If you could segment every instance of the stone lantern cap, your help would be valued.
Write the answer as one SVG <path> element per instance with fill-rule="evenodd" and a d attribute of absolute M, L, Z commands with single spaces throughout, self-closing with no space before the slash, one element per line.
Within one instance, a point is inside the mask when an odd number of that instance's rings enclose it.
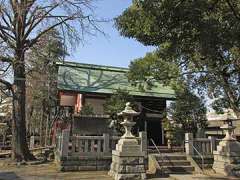
<path fill-rule="evenodd" d="M 229 124 L 223 124 L 220 128 L 224 130 L 228 130 L 226 129 L 232 130 L 236 128 L 236 127 Z"/>
<path fill-rule="evenodd" d="M 0 128 L 6 127 L 7 125 L 7 123 L 0 123 Z"/>
<path fill-rule="evenodd" d="M 225 110 L 224 114 L 223 114 L 221 119 L 218 119 L 218 121 L 221 121 L 228 122 L 240 120 L 238 117 L 237 119 L 237 117 L 233 111 L 233 110 L 230 109 L 226 111 Z"/>
<path fill-rule="evenodd" d="M 136 116 L 140 114 L 140 112 L 136 112 L 135 109 L 134 111 L 130 105 L 130 102 L 127 102 L 126 105 L 125 109 L 121 112 L 116 115 L 121 116 L 126 116 L 124 117 L 128 116 L 132 117 Z"/>
<path fill-rule="evenodd" d="M 233 110 L 230 109 L 226 111 L 225 112 L 221 119 L 219 119 L 219 121 L 223 121 L 224 123 L 220 128 L 224 130 L 229 129 L 229 130 L 231 129 L 235 129 L 235 127 L 234 127 L 232 122 L 235 121 L 236 121 L 240 120 L 238 117 L 237 119 L 237 117 L 233 111 Z"/>

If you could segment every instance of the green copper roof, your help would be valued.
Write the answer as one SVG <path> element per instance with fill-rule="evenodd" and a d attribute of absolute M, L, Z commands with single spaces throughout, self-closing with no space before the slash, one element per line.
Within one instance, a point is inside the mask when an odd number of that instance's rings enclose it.
<path fill-rule="evenodd" d="M 140 90 L 136 87 L 131 85 L 128 81 L 126 74 L 129 70 L 126 68 L 122 68 L 116 67 L 95 65 L 70 62 L 66 62 L 62 63 L 58 63 L 59 68 L 58 73 L 58 90 L 64 90 L 75 91 L 85 93 L 95 93 L 112 94 L 115 90 L 120 89 L 124 89 L 128 91 L 132 95 L 136 96 L 155 97 L 171 99 L 175 98 L 174 91 L 170 88 L 156 83 L 151 90 L 145 90 L 144 92 Z"/>

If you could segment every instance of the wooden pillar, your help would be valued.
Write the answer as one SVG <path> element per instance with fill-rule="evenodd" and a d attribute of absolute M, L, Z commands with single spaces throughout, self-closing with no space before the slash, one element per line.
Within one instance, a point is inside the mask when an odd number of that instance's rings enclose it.
<path fill-rule="evenodd" d="M 147 120 L 145 118 L 144 123 L 145 123 L 144 126 L 144 131 L 147 132 Z"/>
<path fill-rule="evenodd" d="M 163 146 L 165 144 L 165 140 L 164 136 L 165 138 L 164 134 L 164 130 L 163 121 L 161 119 L 161 130 L 162 138 L 161 136 L 162 140 L 162 141 Z"/>

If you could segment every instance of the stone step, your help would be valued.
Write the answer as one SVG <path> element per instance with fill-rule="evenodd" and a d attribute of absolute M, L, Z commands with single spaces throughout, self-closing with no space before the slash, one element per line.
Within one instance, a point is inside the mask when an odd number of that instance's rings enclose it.
<path fill-rule="evenodd" d="M 163 170 L 168 173 L 173 174 L 179 174 L 188 173 L 186 174 L 190 173 L 194 173 L 192 172 L 196 169 L 194 167 L 190 166 L 162 166 Z"/>
<path fill-rule="evenodd" d="M 178 160 L 187 160 L 186 155 L 165 155 L 163 154 L 162 156 L 158 155 L 156 155 L 156 159 L 161 161 L 162 159 L 167 161 Z"/>
<path fill-rule="evenodd" d="M 180 146 L 179 146 L 175 146 L 170 149 L 174 150 L 181 150 L 185 148 Z M 158 149 L 160 150 L 165 149 L 169 149 L 167 146 L 157 146 Z M 157 148 L 154 146 L 148 146 L 148 149 L 155 149 Z"/>
<path fill-rule="evenodd" d="M 69 171 L 105 171 L 109 170 L 109 166 L 61 166 L 60 165 L 59 170 L 64 172 Z"/>
<path fill-rule="evenodd" d="M 195 170 L 195 169 L 192 165 L 191 167 L 191 162 L 187 160 L 187 158 L 185 154 L 177 153 L 173 153 L 169 154 L 162 154 L 162 156 L 158 155 L 159 154 L 150 155 L 151 159 L 153 162 L 154 163 L 159 165 L 157 166 L 154 165 L 156 169 L 155 168 L 155 172 L 158 172 L 166 174 L 192 174 Z"/>
<path fill-rule="evenodd" d="M 167 150 L 160 150 L 161 153 L 171 153 L 182 152 L 184 151 L 175 150 L 171 150 L 165 149 Z M 156 150 L 148 150 L 148 154 L 156 154 L 159 152 Z"/>
<path fill-rule="evenodd" d="M 204 164 L 203 167 L 204 165 L 204 169 L 211 169 L 213 166 L 213 164 Z M 200 165 L 200 167 L 201 167 L 201 166 Z"/>
<path fill-rule="evenodd" d="M 66 161 L 58 163 L 63 166 L 92 166 L 105 165 L 110 166 L 111 162 L 112 161 Z"/>
<path fill-rule="evenodd" d="M 204 168 L 205 169 L 207 169 L 212 168 L 214 160 L 213 157 L 204 157 L 203 168 L 202 166 L 202 159 L 199 157 L 193 157 L 194 161 L 199 165 L 199 167 L 203 169 Z"/>
<path fill-rule="evenodd" d="M 158 162 L 160 166 L 190 166 L 191 164 L 189 161 L 185 160 L 181 160 L 167 161 L 164 160 L 164 161 L 159 160 Z"/>
<path fill-rule="evenodd" d="M 214 160 L 213 158 L 211 159 L 205 159 L 204 157 L 204 164 L 213 164 Z M 200 158 L 192 158 L 194 159 L 196 163 L 201 164 L 202 163 L 202 159 Z"/>
<path fill-rule="evenodd" d="M 161 155 L 155 155 L 156 160 L 158 161 L 159 165 L 164 172 L 171 174 L 191 174 L 193 173 L 195 169 L 187 159 L 186 155 L 184 154 L 179 153 L 175 153 L 165 154 L 164 153 L 160 156 Z"/>
<path fill-rule="evenodd" d="M 173 153 L 180 152 L 184 152 L 184 148 L 182 147 L 175 147 L 171 149 L 167 148 L 169 147 L 163 146 L 158 147 L 158 149 L 157 151 L 156 148 L 151 146 L 148 147 L 148 152 L 149 154 L 153 154 L 158 153 L 158 150 L 162 153 Z"/>

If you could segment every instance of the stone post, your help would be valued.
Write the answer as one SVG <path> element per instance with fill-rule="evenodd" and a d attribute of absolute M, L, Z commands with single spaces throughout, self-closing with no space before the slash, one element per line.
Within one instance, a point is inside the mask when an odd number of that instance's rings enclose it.
<path fill-rule="evenodd" d="M 139 133 L 139 136 L 141 140 L 141 151 L 143 152 L 147 152 L 147 133 L 144 131 L 143 131 Z"/>
<path fill-rule="evenodd" d="M 215 151 L 216 143 L 216 137 L 212 136 L 209 136 L 208 139 L 210 140 L 211 148 L 211 153 L 213 153 L 214 149 Z"/>
<path fill-rule="evenodd" d="M 110 142 L 109 134 L 105 134 L 104 132 L 103 136 L 104 140 L 103 151 L 105 153 L 109 153 L 110 149 L 109 148 L 109 140 Z"/>
<path fill-rule="evenodd" d="M 63 146 L 59 149 L 61 149 L 60 156 L 63 157 L 67 157 L 68 155 L 69 147 L 69 143 L 70 131 L 67 129 L 66 129 L 62 131 L 62 141 L 61 146 Z"/>
<path fill-rule="evenodd" d="M 193 134 L 191 133 L 185 133 L 185 150 L 187 155 L 193 155 Z"/>

